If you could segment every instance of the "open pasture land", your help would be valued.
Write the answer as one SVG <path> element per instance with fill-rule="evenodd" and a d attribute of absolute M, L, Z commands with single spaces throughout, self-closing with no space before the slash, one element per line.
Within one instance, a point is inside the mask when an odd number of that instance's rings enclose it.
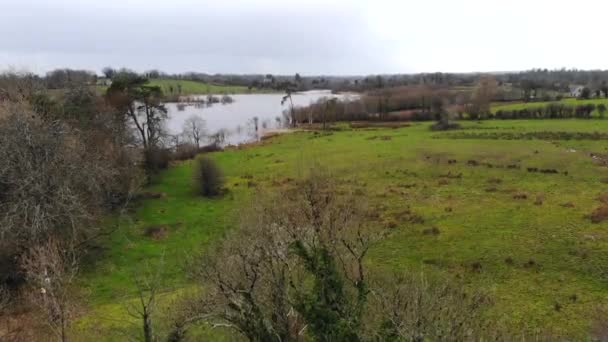
<path fill-rule="evenodd" d="M 464 122 L 462 132 L 431 132 L 428 123 L 417 123 L 403 128 L 348 128 L 328 133 L 303 131 L 282 135 L 253 146 L 210 154 L 225 171 L 229 193 L 219 199 L 202 199 L 193 194 L 191 184 L 192 162 L 178 163 L 162 174 L 148 191 L 162 193 L 161 198 L 145 199 L 115 233 L 101 254 L 100 261 L 83 276 L 82 284 L 94 293 L 90 313 L 81 320 L 80 327 L 137 326 L 127 314 L 122 303 L 136 297 L 130 274 L 163 256 L 165 267 L 165 302 L 191 285 L 183 270 L 188 255 L 216 242 L 235 225 L 239 210 L 258 189 L 280 189 L 301 176 L 312 165 L 325 167 L 339 182 L 341 188 L 361 194 L 376 213 L 368 223 L 391 232 L 369 254 L 368 263 L 374 269 L 389 271 L 410 270 L 462 278 L 470 286 L 491 294 L 494 304 L 485 314 L 502 323 L 533 330 L 551 327 L 552 332 L 581 338 L 587 335 L 597 304 L 605 303 L 608 293 L 606 274 L 608 266 L 608 221 L 593 223 L 589 215 L 606 200 L 608 173 L 604 159 L 608 144 L 605 140 L 572 139 L 560 140 L 560 132 L 608 132 L 608 120 L 493 121 Z M 535 134 L 548 131 L 555 132 L 553 139 L 500 139 L 501 133 L 512 132 Z M 464 133 L 497 134 L 480 138 L 474 134 L 456 139 L 451 134 Z"/>
<path fill-rule="evenodd" d="M 257 93 L 264 91 L 257 89 L 249 89 L 248 87 L 242 86 L 221 85 L 196 81 L 186 80 L 160 79 L 151 79 L 149 84 L 153 86 L 158 86 L 162 89 L 164 94 L 168 95 L 173 94 L 177 94 L 180 88 L 179 94 L 184 95 L 209 94 L 234 94 Z"/>
<path fill-rule="evenodd" d="M 602 98 L 594 99 L 580 100 L 576 98 L 568 98 L 558 101 L 551 101 L 529 102 L 496 102 L 492 103 L 491 108 L 491 112 L 494 113 L 499 110 L 507 111 L 520 110 L 528 108 L 536 108 L 543 107 L 547 105 L 552 103 L 556 103 L 570 106 L 574 106 L 590 104 L 598 105 L 601 104 L 608 106 L 608 99 Z"/>

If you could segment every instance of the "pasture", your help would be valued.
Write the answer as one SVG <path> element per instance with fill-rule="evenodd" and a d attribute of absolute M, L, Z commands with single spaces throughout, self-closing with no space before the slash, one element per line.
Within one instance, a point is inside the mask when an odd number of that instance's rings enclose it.
<path fill-rule="evenodd" d="M 539 120 L 464 122 L 462 133 L 485 133 L 484 139 L 475 134 L 455 139 L 452 132 L 431 132 L 427 122 L 399 128 L 353 128 L 343 125 L 330 132 L 301 131 L 276 137 L 248 147 L 210 154 L 225 171 L 228 193 L 219 199 L 203 199 L 192 192 L 192 161 L 177 163 L 161 174 L 146 191 L 159 193 L 160 198 L 146 199 L 134 205 L 133 211 L 121 217 L 108 217 L 106 225 L 118 225 L 108 242 L 100 249 L 97 261 L 91 261 L 81 280 L 83 293 L 90 293 L 90 306 L 76 327 L 84 331 L 100 331 L 112 341 L 110 330 L 138 331 L 137 322 L 127 314 L 124 303 L 136 299 L 132 275 L 147 265 L 155 265 L 163 259 L 163 305 L 167 305 L 176 294 L 192 287 L 186 271 L 188 257 L 215 243 L 237 223 L 239 211 L 259 189 L 280 191 L 282 186 L 302 176 L 306 169 L 313 166 L 326 168 L 339 182 L 339 186 L 363 194 L 377 215 L 369 218 L 369 224 L 389 231 L 388 236 L 375 245 L 367 260 L 372 269 L 387 271 L 407 270 L 462 278 L 468 286 L 481 289 L 492 297 L 494 304 L 485 314 L 503 324 L 526 330 L 539 330 L 551 327 L 553 332 L 581 338 L 587 334 L 597 304 L 604 303 L 608 291 L 606 273 L 608 266 L 608 221 L 593 223 L 588 216 L 603 203 L 598 198 L 607 190 L 608 170 L 604 164 L 607 145 L 605 140 L 589 140 L 588 134 L 564 141 L 560 132 L 607 132 L 608 120 Z M 534 133 L 555 132 L 551 139 L 501 139 L 502 132 Z M 159 325 L 168 321 L 159 317 Z"/>
<path fill-rule="evenodd" d="M 499 110 L 509 111 L 526 109 L 527 108 L 536 108 L 543 107 L 547 105 L 552 103 L 556 103 L 571 106 L 576 106 L 581 105 L 592 104 L 596 105 L 603 104 L 608 106 L 608 99 L 604 98 L 590 99 L 585 100 L 574 98 L 566 98 L 559 101 L 549 101 L 527 102 L 496 102 L 492 103 L 491 108 L 491 112 L 494 113 Z M 597 110 L 593 111 L 597 114 Z"/>

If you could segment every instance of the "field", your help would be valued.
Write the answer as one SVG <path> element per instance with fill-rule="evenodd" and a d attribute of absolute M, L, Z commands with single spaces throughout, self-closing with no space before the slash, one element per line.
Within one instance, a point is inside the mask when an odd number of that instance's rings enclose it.
<path fill-rule="evenodd" d="M 499 102 L 493 103 L 490 110 L 494 113 L 499 110 L 520 110 L 526 108 L 534 108 L 546 106 L 547 104 L 554 103 L 560 103 L 566 105 L 575 106 L 579 105 L 592 104 L 597 105 L 602 103 L 608 106 L 608 99 L 602 98 L 596 99 L 580 100 L 576 98 L 567 98 L 560 101 L 538 102 Z"/>
<path fill-rule="evenodd" d="M 150 79 L 149 85 L 157 86 L 161 87 L 165 95 L 177 94 L 180 85 L 181 87 L 181 95 L 212 94 L 237 94 L 260 93 L 272 92 L 272 90 L 255 88 L 251 89 L 244 86 L 234 86 L 209 83 L 187 80 L 163 79 Z M 97 86 L 96 88 L 97 94 L 104 94 L 107 90 L 108 86 Z"/>
<path fill-rule="evenodd" d="M 248 87 L 242 86 L 219 85 L 217 84 L 186 80 L 156 79 L 151 79 L 149 85 L 160 86 L 165 94 L 175 94 L 178 90 L 178 86 L 181 86 L 181 94 L 185 95 L 198 94 L 232 94 L 253 93 L 268 92 L 268 90 L 252 89 L 248 89 Z M 173 93 L 171 90 L 172 87 Z"/>
<path fill-rule="evenodd" d="M 134 300 L 135 290 L 131 276 L 147 265 L 156 265 L 162 257 L 164 263 L 163 306 L 175 295 L 192 287 L 183 269 L 188 256 L 218 241 L 235 223 L 239 208 L 246 203 L 257 188 L 278 189 L 280 183 L 299 177 L 311 165 L 324 165 L 344 186 L 360 190 L 381 216 L 374 222 L 379 229 L 388 227 L 390 234 L 373 248 L 368 260 L 370 267 L 385 270 L 408 270 L 457 276 L 465 280 L 468 285 L 489 292 L 495 303 L 486 316 L 521 329 L 544 329 L 581 338 L 587 334 L 596 304 L 605 302 L 608 292 L 605 276 L 608 263 L 608 235 L 606 223 L 594 223 L 587 217 L 600 203 L 597 198 L 605 189 L 608 170 L 589 154 L 606 153 L 606 142 L 601 140 L 500 140 L 500 133 L 553 131 L 558 132 L 608 131 L 608 121 L 600 120 L 503 121 L 465 122 L 461 132 L 495 134 L 496 139 L 452 139 L 452 132 L 431 132 L 426 122 L 400 128 L 343 129 L 332 133 L 297 132 L 273 138 L 254 146 L 211 154 L 225 171 L 229 193 L 220 199 L 202 199 L 191 192 L 191 161 L 176 164 L 157 178 L 156 184 L 145 190 L 164 193 L 163 197 L 139 202 L 135 211 L 124 217 L 108 218 L 108 225 L 120 225 L 80 280 L 91 305 L 76 327 L 84 334 L 102 333 L 110 341 L 120 332 L 137 332 L 137 322 L 127 314 L 124 303 Z M 144 232 L 155 225 L 165 227 L 166 235 L 157 238 L 147 237 Z M 433 226 L 438 234 L 422 233 Z M 222 333 L 214 333 L 214 338 L 227 337 Z"/>

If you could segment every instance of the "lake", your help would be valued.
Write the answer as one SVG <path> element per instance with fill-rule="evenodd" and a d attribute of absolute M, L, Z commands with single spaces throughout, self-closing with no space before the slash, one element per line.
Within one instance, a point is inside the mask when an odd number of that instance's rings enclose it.
<path fill-rule="evenodd" d="M 181 133 L 185 119 L 194 115 L 199 116 L 206 121 L 206 133 L 209 135 L 225 129 L 226 135 L 225 144 L 231 144 L 235 145 L 258 140 L 263 133 L 271 130 L 284 128 L 283 111 L 289 109 L 289 100 L 284 105 L 280 105 L 284 94 L 280 93 L 273 94 L 241 94 L 231 95 L 234 101 L 226 104 L 217 103 L 210 106 L 178 103 L 165 103 L 169 118 L 166 124 L 166 129 L 169 134 L 174 135 Z M 313 91 L 301 92 L 292 94 L 294 106 L 305 106 L 323 97 L 356 98 L 357 94 L 333 94 L 328 90 L 317 90 Z M 253 123 L 254 116 L 259 118 L 259 131 L 256 132 Z M 205 99 L 207 95 L 201 95 L 201 98 Z"/>

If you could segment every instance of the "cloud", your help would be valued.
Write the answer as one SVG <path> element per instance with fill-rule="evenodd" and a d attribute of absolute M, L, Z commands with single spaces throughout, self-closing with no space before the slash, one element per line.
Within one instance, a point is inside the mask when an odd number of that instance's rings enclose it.
<path fill-rule="evenodd" d="M 601 14 L 607 6 L 600 2 L 581 0 L 576 3 L 561 1 L 484 1 L 480 0 L 374 1 L 317 1 L 235 0 L 231 1 L 89 0 L 5 0 L 0 17 L 0 34 L 3 38 L 0 50 L 0 67 L 17 66 L 40 72 L 57 67 L 74 67 L 100 70 L 104 65 L 125 66 L 138 70 L 157 68 L 169 72 L 200 71 L 213 73 L 356 74 L 403 72 L 515 70 L 536 67 L 568 67 L 593 68 L 602 67 L 605 49 L 597 40 L 603 30 Z"/>

